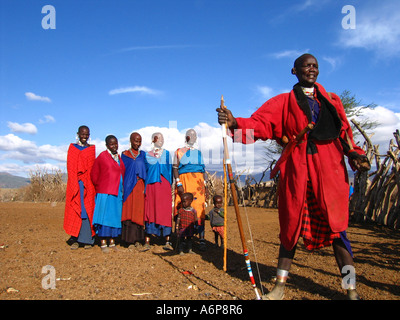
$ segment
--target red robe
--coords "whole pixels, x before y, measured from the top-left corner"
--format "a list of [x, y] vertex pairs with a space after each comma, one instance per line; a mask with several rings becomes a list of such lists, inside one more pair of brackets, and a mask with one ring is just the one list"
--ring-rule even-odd
[[81, 207], [80, 190], [78, 181], [81, 180], [84, 184], [84, 199], [85, 207], [92, 229], [92, 237], [95, 233], [92, 224], [95, 200], [95, 190], [90, 177], [91, 170], [95, 159], [95, 146], [93, 145], [81, 150], [70, 144], [67, 157], [67, 167], [68, 179], [67, 184], [65, 205], [64, 226], [65, 232], [71, 236], [78, 237], [81, 227], [82, 222], [81, 215]]
[[124, 180], [125, 168], [124, 164], [119, 155], [118, 154], [119, 161], [119, 165], [112, 157], [107, 150], [105, 150], [99, 154], [94, 163], [91, 173], [91, 178], [94, 186], [96, 190], [96, 193], [109, 194], [117, 196], [118, 194], [121, 175]]
[[[319, 100], [329, 107], [321, 107], [320, 118], [323, 111], [325, 121], [327, 113], [330, 118], [324, 123], [319, 126], [319, 133], [325, 134], [325, 138], [321, 140], [312, 139], [314, 146], [313, 152], [307, 152], [307, 135], [303, 138], [280, 168], [280, 180], [278, 193], [279, 201], [280, 241], [287, 250], [291, 250], [297, 242], [300, 233], [303, 209], [306, 197], [307, 180], [310, 179], [318, 203], [333, 232], [342, 232], [348, 228], [348, 199], [349, 189], [347, 169], [344, 160], [345, 152], [339, 139], [339, 136], [347, 142], [346, 131], [355, 151], [360, 154], [364, 154], [363, 150], [354, 144], [352, 131], [340, 99], [335, 93], [330, 96], [320, 84], [316, 84]], [[280, 142], [284, 135], [288, 137], [295, 136], [311, 122], [311, 114], [308, 104], [300, 103], [298, 91], [293, 90], [289, 93], [281, 94], [267, 101], [249, 118], [236, 118], [239, 130], [233, 132], [235, 142], [251, 143], [259, 139], [263, 140], [272, 139]], [[330, 137], [324, 133], [330, 131], [338, 133]], [[246, 134], [246, 129], [255, 129], [251, 134]], [[315, 131], [319, 124], [320, 120], [316, 124]]]

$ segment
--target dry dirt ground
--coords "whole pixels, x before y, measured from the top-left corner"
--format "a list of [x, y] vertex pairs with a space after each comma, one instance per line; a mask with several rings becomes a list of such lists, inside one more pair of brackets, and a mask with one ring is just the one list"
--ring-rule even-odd
[[[207, 251], [200, 252], [196, 241], [194, 247], [195, 254], [178, 255], [174, 252], [165, 252], [162, 247], [163, 243], [154, 239], [151, 250], [144, 252], [132, 251], [122, 245], [118, 245], [118, 251], [104, 254], [97, 245], [90, 249], [71, 250], [66, 242], [69, 238], [63, 230], [64, 203], [44, 203], [0, 202], [0, 300], [59, 300], [76, 299], [107, 300], [251, 300], [255, 299], [255, 292], [251, 286], [245, 264], [236, 220], [233, 207], [228, 207], [228, 237], [227, 272], [223, 272], [223, 250], [214, 246], [213, 234], [207, 222], [206, 229]], [[400, 300], [400, 232], [373, 225], [350, 225], [348, 232], [355, 255], [358, 291], [364, 300]], [[306, 251], [300, 241], [287, 285], [285, 300], [343, 300], [345, 296], [331, 247], [312, 253]], [[267, 293], [273, 287], [279, 244], [277, 211], [251, 208], [242, 209], [241, 214], [254, 274], [259, 292]], [[53, 274], [48, 269], [42, 270], [44, 266], [52, 266], [55, 273], [55, 289], [45, 289], [46, 285], [51, 287]], [[247, 219], [251, 228], [251, 236], [248, 230]]]

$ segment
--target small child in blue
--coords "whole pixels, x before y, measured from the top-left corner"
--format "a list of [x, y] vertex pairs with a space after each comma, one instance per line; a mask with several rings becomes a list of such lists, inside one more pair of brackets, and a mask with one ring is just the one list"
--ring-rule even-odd
[[223, 247], [224, 235], [224, 209], [222, 208], [223, 202], [223, 198], [219, 195], [215, 195], [213, 198], [214, 207], [206, 216], [206, 220], [210, 220], [210, 224], [215, 236], [215, 244], [218, 248], [218, 238], [220, 238], [221, 245], [219, 246]]

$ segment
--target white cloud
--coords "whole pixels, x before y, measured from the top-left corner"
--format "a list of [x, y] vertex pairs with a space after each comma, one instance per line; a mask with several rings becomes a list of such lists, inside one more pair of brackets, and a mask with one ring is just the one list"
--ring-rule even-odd
[[400, 130], [400, 113], [396, 113], [382, 106], [378, 106], [370, 110], [369, 108], [364, 109], [363, 114], [359, 120], [366, 119], [364, 118], [378, 122], [380, 124], [373, 130], [373, 134], [371, 138], [371, 142], [375, 145], [379, 145], [379, 149], [381, 153], [385, 153], [388, 149], [390, 139], [394, 138], [393, 134], [397, 129]]
[[296, 12], [300, 12], [308, 10], [313, 10], [317, 11], [326, 4], [330, 2], [330, 0], [306, 0], [302, 3], [298, 3], [294, 5], [293, 6], [293, 11]]
[[31, 123], [25, 123], [21, 124], [14, 122], [10, 122], [9, 120], [8, 125], [8, 126], [11, 130], [13, 132], [25, 133], [32, 134], [32, 135], [37, 133], [37, 129], [35, 125]]
[[62, 172], [66, 172], [66, 169], [61, 167], [58, 165], [47, 163], [40, 164], [36, 164], [22, 165], [14, 163], [1, 163], [0, 166], [0, 172], [6, 172], [15, 175], [23, 177], [30, 177], [30, 173], [40, 170], [42, 172], [50, 172], [58, 170], [61, 170]]
[[172, 128], [162, 127], [157, 127], [151, 126], [142, 128], [135, 130], [140, 133], [142, 137], [142, 150], [149, 151], [152, 146], [151, 141], [151, 137], [153, 133], [157, 132], [161, 132], [164, 137], [164, 146], [162, 147], [172, 152], [173, 152], [178, 148], [183, 146], [185, 137], [183, 136], [188, 128], [180, 132], [177, 128], [171, 127]]
[[273, 89], [271, 87], [265, 86], [257, 86], [256, 90], [261, 96], [265, 101], [273, 96]]
[[355, 6], [356, 12], [356, 22], [355, 29], [351, 29], [341, 30], [339, 37], [339, 42], [342, 46], [350, 48], [362, 48], [368, 50], [374, 51], [382, 56], [397, 56], [400, 52], [400, 2], [396, 1], [380, 1], [379, 4], [375, 2], [367, 2], [367, 4]]
[[283, 10], [281, 10], [279, 14], [270, 17], [270, 23], [276, 24], [277, 23], [282, 24], [286, 23], [289, 19], [293, 19], [293, 16], [309, 14], [313, 14], [324, 9], [326, 5], [333, 1], [331, 0], [305, 0], [301, 2], [299, 1], [294, 2], [289, 5], [286, 5]]
[[57, 146], [51, 145], [45, 144], [47, 145], [42, 145], [38, 147], [38, 149], [36, 153], [36, 157], [39, 159], [48, 160], [53, 160], [61, 162], [65, 162], [67, 158], [67, 154], [68, 146], [66, 145]]
[[121, 94], [124, 93], [136, 92], [144, 94], [155, 95], [157, 95], [161, 93], [160, 91], [156, 90], [143, 86], [135, 86], [133, 87], [126, 87], [115, 89], [109, 91], [109, 95]]
[[35, 94], [31, 92], [26, 92], [25, 95], [28, 100], [37, 101], [51, 102], [51, 99], [47, 97], [43, 97]]
[[42, 124], [49, 123], [53, 123], [55, 122], [55, 118], [53, 116], [49, 115], [45, 115], [43, 119], [39, 119], [39, 123]]
[[24, 140], [17, 136], [13, 134], [9, 134], [4, 136], [0, 136], [0, 150], [7, 151], [19, 150], [21, 151], [25, 150], [30, 151], [28, 150], [32, 149], [36, 148], [36, 145], [32, 142], [28, 140]]
[[26, 164], [41, 163], [45, 163], [49, 160], [53, 160], [61, 162], [65, 162], [67, 153], [68, 146], [55, 146], [47, 145], [37, 146], [35, 142], [27, 140], [22, 139], [14, 134], [9, 134], [4, 136], [0, 136], [0, 151], [6, 151], [6, 153], [1, 156], [1, 160], [7, 159], [11, 159], [21, 161]]
[[285, 58], [289, 58], [293, 60], [293, 61], [300, 56], [305, 53], [309, 53], [309, 49], [304, 49], [306, 50], [286, 50], [278, 52], [271, 54], [274, 58], [278, 59]]
[[333, 58], [333, 57], [324, 56], [323, 55], [322, 60], [328, 63], [331, 67], [332, 68], [331, 71], [334, 71], [339, 64], [341, 63], [341, 59], [337, 57]]

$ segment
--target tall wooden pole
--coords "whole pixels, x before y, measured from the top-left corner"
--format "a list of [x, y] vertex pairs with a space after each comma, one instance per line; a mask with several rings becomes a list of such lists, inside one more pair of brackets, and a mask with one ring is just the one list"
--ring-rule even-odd
[[[224, 154], [224, 162], [227, 168], [229, 179], [231, 192], [234, 204], [237, 221], [244, 255], [247, 268], [252, 286], [254, 288], [257, 300], [262, 300], [258, 292], [253, 275], [247, 248], [243, 230], [242, 222], [239, 209], [237, 196], [235, 184], [234, 182], [232, 169], [227, 142], [226, 123], [223, 126], [223, 132]], [[220, 108], [225, 110], [224, 100], [222, 95], [221, 99]]]
[[223, 265], [223, 269], [226, 273], [227, 269], [227, 193], [227, 176], [225, 160], [223, 161], [224, 167], [224, 239], [223, 243], [224, 247], [224, 257], [223, 261], [224, 261]]
[[[228, 184], [227, 183], [226, 159], [226, 153], [225, 148], [227, 136], [227, 129], [226, 124], [223, 124], [221, 128], [222, 128], [222, 134], [224, 149], [223, 165], [224, 173], [224, 260], [223, 269], [226, 273], [227, 269], [227, 203], [228, 193], [227, 188]], [[222, 97], [221, 95], [221, 108], [224, 104], [223, 95]]]

